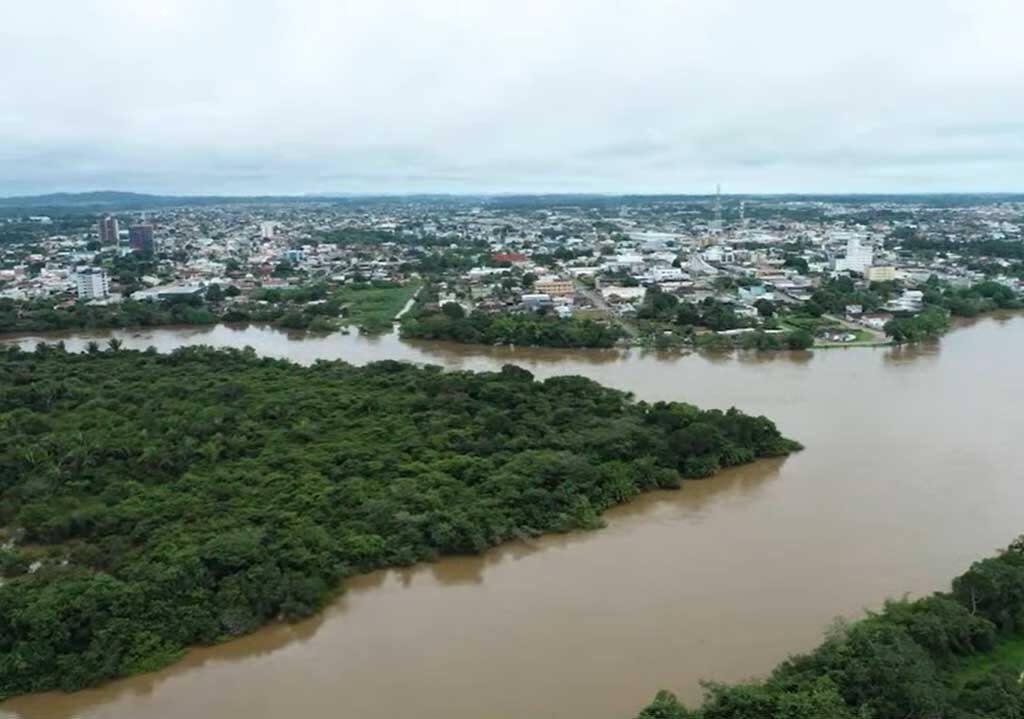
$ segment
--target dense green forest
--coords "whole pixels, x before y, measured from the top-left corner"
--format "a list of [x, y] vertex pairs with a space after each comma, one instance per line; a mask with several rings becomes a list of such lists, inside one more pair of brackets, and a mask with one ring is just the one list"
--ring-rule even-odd
[[[767, 679], [735, 685], [706, 684], [704, 705], [690, 712], [668, 692], [661, 692], [637, 719], [1024, 719], [1024, 674], [1024, 544], [1023, 536], [997, 555], [977, 562], [953, 581], [951, 590], [916, 600], [890, 601], [880, 610], [857, 622], [836, 624], [817, 650], [785, 660]], [[1002, 661], [1013, 656], [1015, 662]]]
[[530, 313], [514, 314], [494, 314], [476, 312], [468, 316], [456, 304], [446, 304], [442, 311], [422, 312], [403, 320], [400, 333], [406, 338], [447, 340], [464, 343], [503, 344], [573, 348], [578, 347], [611, 348], [624, 334], [618, 326], [587, 319], [561, 318]]
[[70, 690], [167, 664], [189, 645], [218, 642], [250, 631], [270, 621], [303, 617], [317, 610], [348, 576], [382, 567], [408, 564], [454, 553], [475, 553], [508, 540], [599, 525], [601, 511], [649, 489], [678, 487], [682, 479], [708, 476], [725, 467], [798, 449], [766, 418], [675, 403], [645, 403], [576, 375], [535, 381], [529, 372], [511, 365], [492, 373], [449, 372], [386, 360], [358, 368], [336, 360], [305, 367], [244, 351], [186, 347], [168, 355], [122, 350], [116, 344], [74, 355], [59, 345], [39, 345], [33, 353], [11, 348], [0, 354], [0, 609], [0, 697], [53, 688]]

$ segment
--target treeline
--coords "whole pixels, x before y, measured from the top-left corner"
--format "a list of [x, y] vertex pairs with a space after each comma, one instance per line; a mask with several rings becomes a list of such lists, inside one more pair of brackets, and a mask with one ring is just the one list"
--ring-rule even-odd
[[981, 313], [1002, 309], [1018, 309], [1024, 306], [1019, 296], [1008, 286], [992, 281], [986, 281], [963, 287], [957, 287], [947, 283], [942, 283], [933, 277], [922, 286], [922, 300], [926, 309], [915, 315], [894, 318], [885, 325], [885, 331], [896, 343], [915, 342], [940, 335], [950, 327], [949, 316], [974, 317]]
[[873, 312], [881, 308], [888, 301], [898, 294], [902, 287], [892, 282], [872, 282], [869, 288], [858, 288], [850, 277], [842, 276], [837, 278], [826, 279], [812, 292], [810, 300], [801, 304], [801, 309], [804, 313], [814, 316], [829, 313], [843, 314], [847, 305], [860, 305], [865, 312]]
[[966, 287], [957, 287], [939, 282], [933, 277], [922, 287], [924, 304], [940, 307], [948, 311], [954, 316], [973, 317], [985, 312], [1001, 309], [1018, 309], [1024, 306], [1019, 296], [1009, 286], [990, 280], [976, 283]]
[[327, 332], [338, 330], [343, 324], [353, 324], [368, 332], [381, 332], [391, 329], [391, 321], [417, 286], [377, 280], [368, 282], [355, 282], [333, 290], [323, 283], [294, 288], [259, 288], [244, 301], [231, 301], [242, 293], [236, 286], [209, 285], [202, 293], [159, 300], [126, 300], [106, 305], [96, 305], [80, 302], [55, 307], [52, 300], [18, 301], [0, 298], [0, 334], [67, 330], [215, 324], [219, 322], [271, 324], [282, 328]]
[[912, 253], [954, 254], [964, 257], [993, 257], [1014, 260], [1024, 260], [1024, 242], [1003, 240], [977, 240], [965, 242], [958, 242], [940, 239], [928, 239], [917, 237], [910, 237], [902, 240], [899, 244], [900, 249]]
[[[765, 327], [757, 329], [757, 322], [737, 315], [733, 306], [709, 297], [698, 303], [684, 301], [656, 286], [648, 287], [643, 301], [637, 312], [637, 319], [672, 324], [683, 336], [686, 341], [698, 347], [708, 349], [787, 350], [804, 350], [814, 345], [814, 334], [802, 328], [783, 332], [771, 331], [779, 327], [775, 321], [776, 307], [772, 300], [758, 299], [754, 304]], [[655, 346], [670, 346], [672, 341], [663, 334], [656, 334], [654, 340]], [[697, 326], [711, 329], [712, 333], [696, 333]], [[721, 334], [734, 329], [751, 329], [745, 332]]]
[[701, 326], [716, 331], [722, 331], [752, 326], [752, 322], [737, 315], [732, 305], [717, 300], [709, 297], [698, 303], [682, 301], [675, 295], [665, 292], [657, 285], [648, 288], [643, 301], [637, 311], [637, 320], [656, 320], [689, 327]]
[[705, 333], [693, 336], [693, 345], [703, 349], [717, 349], [722, 350], [735, 349], [769, 351], [792, 350], [803, 350], [810, 349], [814, 344], [814, 334], [804, 329], [797, 329], [783, 332], [770, 332], [762, 330], [755, 330], [734, 334]]
[[993, 661], [987, 671], [970, 670], [1001, 642], [1024, 643], [1024, 536], [996, 556], [979, 561], [953, 581], [951, 590], [917, 600], [888, 601], [882, 609], [857, 622], [837, 624], [818, 648], [808, 654], [795, 656], [778, 666], [767, 679], [735, 685], [707, 684], [703, 706], [690, 712], [668, 692], [660, 692], [653, 703], [641, 712], [638, 719], [921, 719], [1017, 719], [1024, 717], [1024, 686], [1020, 679], [1020, 667], [1012, 668]]
[[678, 487], [683, 478], [708, 476], [725, 467], [797, 449], [768, 419], [674, 403], [645, 403], [576, 375], [535, 381], [529, 372], [511, 365], [492, 373], [449, 372], [390, 361], [355, 367], [336, 360], [305, 367], [244, 352], [185, 347], [169, 355], [120, 350], [115, 342], [108, 350], [72, 355], [58, 345], [0, 353], [0, 529], [0, 566], [6, 577], [0, 588], [0, 697], [55, 688], [71, 690], [167, 664], [190, 645], [212, 643], [240, 635], [279, 618], [291, 619], [311, 614], [352, 574], [460, 553], [475, 553], [508, 540], [599, 525], [601, 511], [647, 490]]
[[427, 311], [402, 320], [401, 337], [415, 339], [447, 340], [462, 343], [495, 344], [573, 348], [608, 348], [614, 346], [624, 333], [618, 326], [586, 319], [564, 318], [527, 313], [517, 314], [476, 312], [466, 316], [458, 305], [446, 304], [443, 311]]
[[950, 323], [945, 311], [936, 307], [931, 307], [917, 314], [903, 317], [895, 317], [884, 325], [884, 332], [897, 343], [918, 342], [941, 335], [948, 329]]
[[62, 307], [55, 308], [52, 300], [39, 300], [24, 302], [0, 298], [0, 333], [15, 333], [86, 329], [137, 327], [149, 327], [167, 325], [199, 325], [216, 324], [222, 317], [204, 302], [201, 296], [163, 301], [141, 301], [125, 300], [119, 303], [102, 306], [77, 303]]

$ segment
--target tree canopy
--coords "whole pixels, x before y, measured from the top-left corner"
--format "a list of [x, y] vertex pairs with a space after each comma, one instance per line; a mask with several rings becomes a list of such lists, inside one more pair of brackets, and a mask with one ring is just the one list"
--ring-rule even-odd
[[476, 312], [468, 316], [456, 305], [449, 303], [440, 311], [420, 313], [402, 321], [401, 334], [403, 338], [447, 340], [464, 343], [505, 344], [532, 346], [609, 348], [613, 346], [624, 334], [618, 326], [585, 319], [548, 317], [527, 313], [516, 314]]

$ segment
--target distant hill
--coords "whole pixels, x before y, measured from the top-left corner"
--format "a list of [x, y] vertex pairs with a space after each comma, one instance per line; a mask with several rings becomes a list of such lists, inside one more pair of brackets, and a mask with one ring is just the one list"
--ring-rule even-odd
[[[591, 193], [531, 194], [527, 193], [461, 194], [422, 193], [418, 194], [355, 194], [311, 193], [303, 195], [273, 196], [160, 195], [120, 191], [103, 190], [77, 193], [56, 193], [28, 196], [0, 197], [0, 216], [33, 214], [54, 215], [141, 210], [186, 206], [284, 204], [309, 202], [363, 206], [415, 202], [461, 206], [466, 204], [483, 202], [500, 209], [558, 206], [599, 207], [613, 205], [634, 205], [652, 202], [709, 202], [713, 195], [651, 195]], [[950, 207], [1011, 201], [1024, 202], [1024, 194], [1018, 193], [835, 194], [735, 194], [723, 195], [723, 201], [749, 200], [772, 203], [815, 202], [854, 205], [885, 202], [898, 205], [922, 203], [942, 207]]]
[[189, 196], [161, 195], [106, 190], [77, 193], [53, 193], [41, 195], [0, 198], [0, 214], [6, 215], [19, 214], [61, 214], [81, 212], [91, 212], [143, 210], [169, 207], [223, 204], [250, 204], [299, 201], [303, 198], [266, 196], [260, 197]]
[[108, 191], [95, 191], [80, 193], [55, 193], [31, 196], [20, 196], [0, 198], [0, 207], [81, 207], [159, 203], [168, 199], [164, 197], [130, 192]]
[[48, 215], [144, 210], [171, 207], [221, 205], [245, 205], [307, 203], [322, 203], [356, 205], [375, 205], [414, 201], [460, 203], [479, 201], [479, 197], [447, 195], [361, 195], [327, 194], [240, 196], [190, 195], [160, 195], [118, 191], [105, 190], [76, 193], [55, 193], [27, 196], [0, 197], [0, 216], [33, 214]]

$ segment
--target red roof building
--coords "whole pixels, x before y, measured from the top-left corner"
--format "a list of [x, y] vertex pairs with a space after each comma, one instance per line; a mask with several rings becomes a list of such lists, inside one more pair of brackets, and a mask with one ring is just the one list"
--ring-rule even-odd
[[514, 263], [526, 261], [526, 255], [521, 253], [492, 253], [491, 259], [495, 261], [501, 261]]

